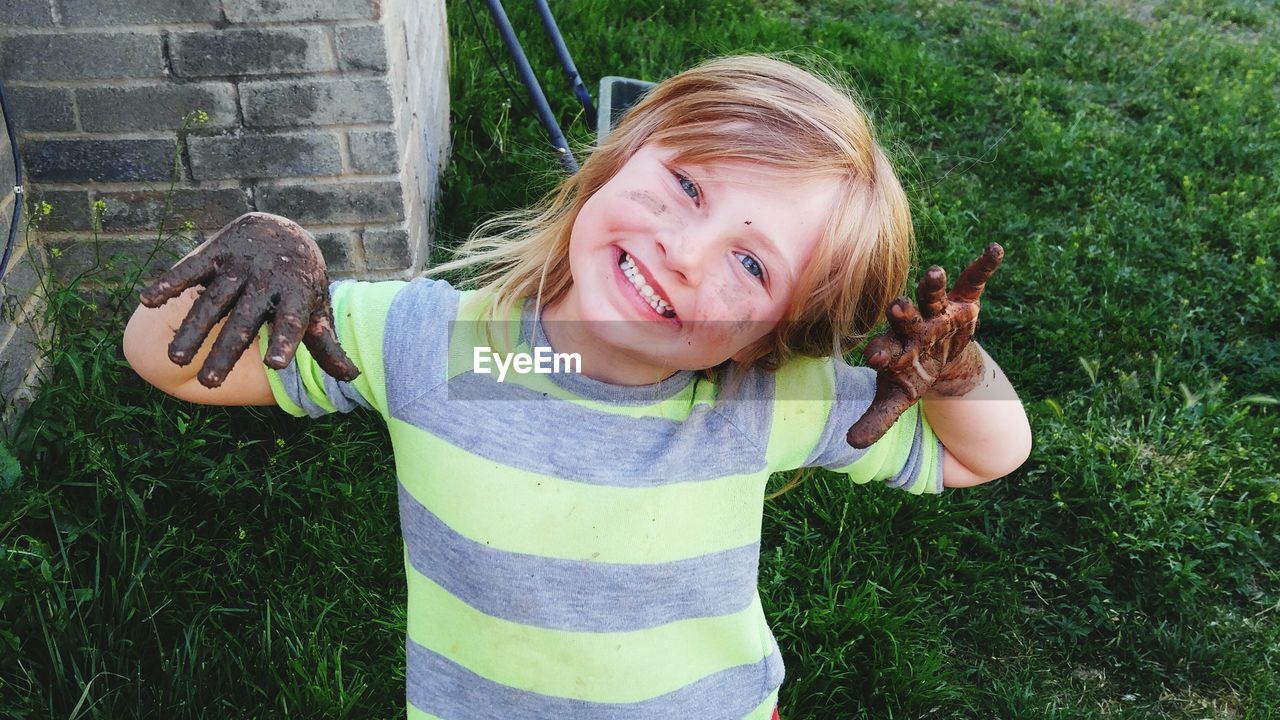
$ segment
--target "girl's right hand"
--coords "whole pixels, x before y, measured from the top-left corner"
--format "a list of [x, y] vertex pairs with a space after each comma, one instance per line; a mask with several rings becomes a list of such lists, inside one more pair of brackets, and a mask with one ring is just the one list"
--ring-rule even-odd
[[225, 226], [209, 241], [159, 277], [139, 295], [143, 306], [157, 308], [194, 285], [205, 287], [168, 346], [169, 360], [182, 367], [191, 362], [218, 321], [229, 316], [197, 377], [204, 387], [217, 388], [257, 335], [258, 328], [271, 321], [271, 338], [264, 364], [279, 370], [289, 365], [301, 340], [325, 371], [339, 380], [352, 381], [360, 371], [337, 343], [324, 260], [317, 244], [301, 226], [281, 216], [258, 212], [245, 214]]

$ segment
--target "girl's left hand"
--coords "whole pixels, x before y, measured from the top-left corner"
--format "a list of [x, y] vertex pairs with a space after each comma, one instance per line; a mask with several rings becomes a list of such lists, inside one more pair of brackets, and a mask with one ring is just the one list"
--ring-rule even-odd
[[848, 431], [847, 440], [852, 447], [866, 448], [883, 436], [902, 413], [929, 391], [949, 395], [963, 395], [976, 387], [983, 373], [981, 354], [969, 343], [978, 324], [979, 300], [986, 282], [1001, 264], [1004, 252], [999, 244], [991, 243], [980, 257], [965, 268], [952, 292], [946, 293], [946, 272], [939, 266], [931, 266], [918, 283], [916, 295], [920, 310], [906, 297], [899, 297], [889, 306], [887, 316], [891, 330], [869, 342], [863, 352], [869, 366], [878, 371], [875, 398], [865, 413]]

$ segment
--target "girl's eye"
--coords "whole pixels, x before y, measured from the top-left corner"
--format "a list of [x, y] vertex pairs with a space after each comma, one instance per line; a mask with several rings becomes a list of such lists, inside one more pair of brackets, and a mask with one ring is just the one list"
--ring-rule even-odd
[[700, 193], [697, 185], [687, 177], [677, 172], [673, 172], [679, 183], [683, 191], [692, 199], [697, 203], [700, 199]]
[[738, 254], [743, 260], [743, 265], [747, 270], [751, 274], [763, 282], [765, 277], [763, 266], [753, 257], [745, 254], [740, 253]]

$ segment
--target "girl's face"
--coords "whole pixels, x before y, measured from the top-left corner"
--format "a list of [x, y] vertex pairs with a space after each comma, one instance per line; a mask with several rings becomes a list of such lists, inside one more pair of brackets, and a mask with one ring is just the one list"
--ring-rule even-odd
[[695, 166], [676, 164], [672, 150], [649, 143], [636, 152], [610, 181], [587, 200], [572, 226], [569, 253], [573, 285], [564, 297], [543, 312], [547, 334], [557, 352], [581, 352], [586, 374], [621, 384], [645, 384], [661, 380], [677, 370], [713, 367], [736, 355], [772, 331], [792, 301], [795, 284], [813, 255], [839, 189], [835, 180], [797, 180], [777, 170], [735, 160]]

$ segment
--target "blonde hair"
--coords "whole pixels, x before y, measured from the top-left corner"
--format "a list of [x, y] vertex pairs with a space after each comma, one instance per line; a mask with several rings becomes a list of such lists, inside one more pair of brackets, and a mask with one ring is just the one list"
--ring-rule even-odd
[[653, 87], [585, 161], [577, 174], [570, 176], [532, 208], [506, 213], [480, 225], [449, 261], [427, 271], [431, 275], [479, 265], [486, 269], [471, 279], [491, 293], [487, 327], [510, 317], [522, 299], [535, 298], [535, 309], [556, 302], [572, 285], [568, 256], [570, 233], [581, 208], [645, 143], [659, 143], [674, 150], [677, 162], [694, 164], [722, 160], [748, 160], [804, 178], [833, 178], [840, 191], [813, 257], [796, 284], [791, 305], [774, 330], [749, 348], [742, 367], [757, 364], [774, 371], [793, 356], [840, 356], [867, 338], [887, 305], [904, 287], [915, 246], [907, 197], [853, 92], [839, 83], [779, 59], [759, 54], [713, 58]]

